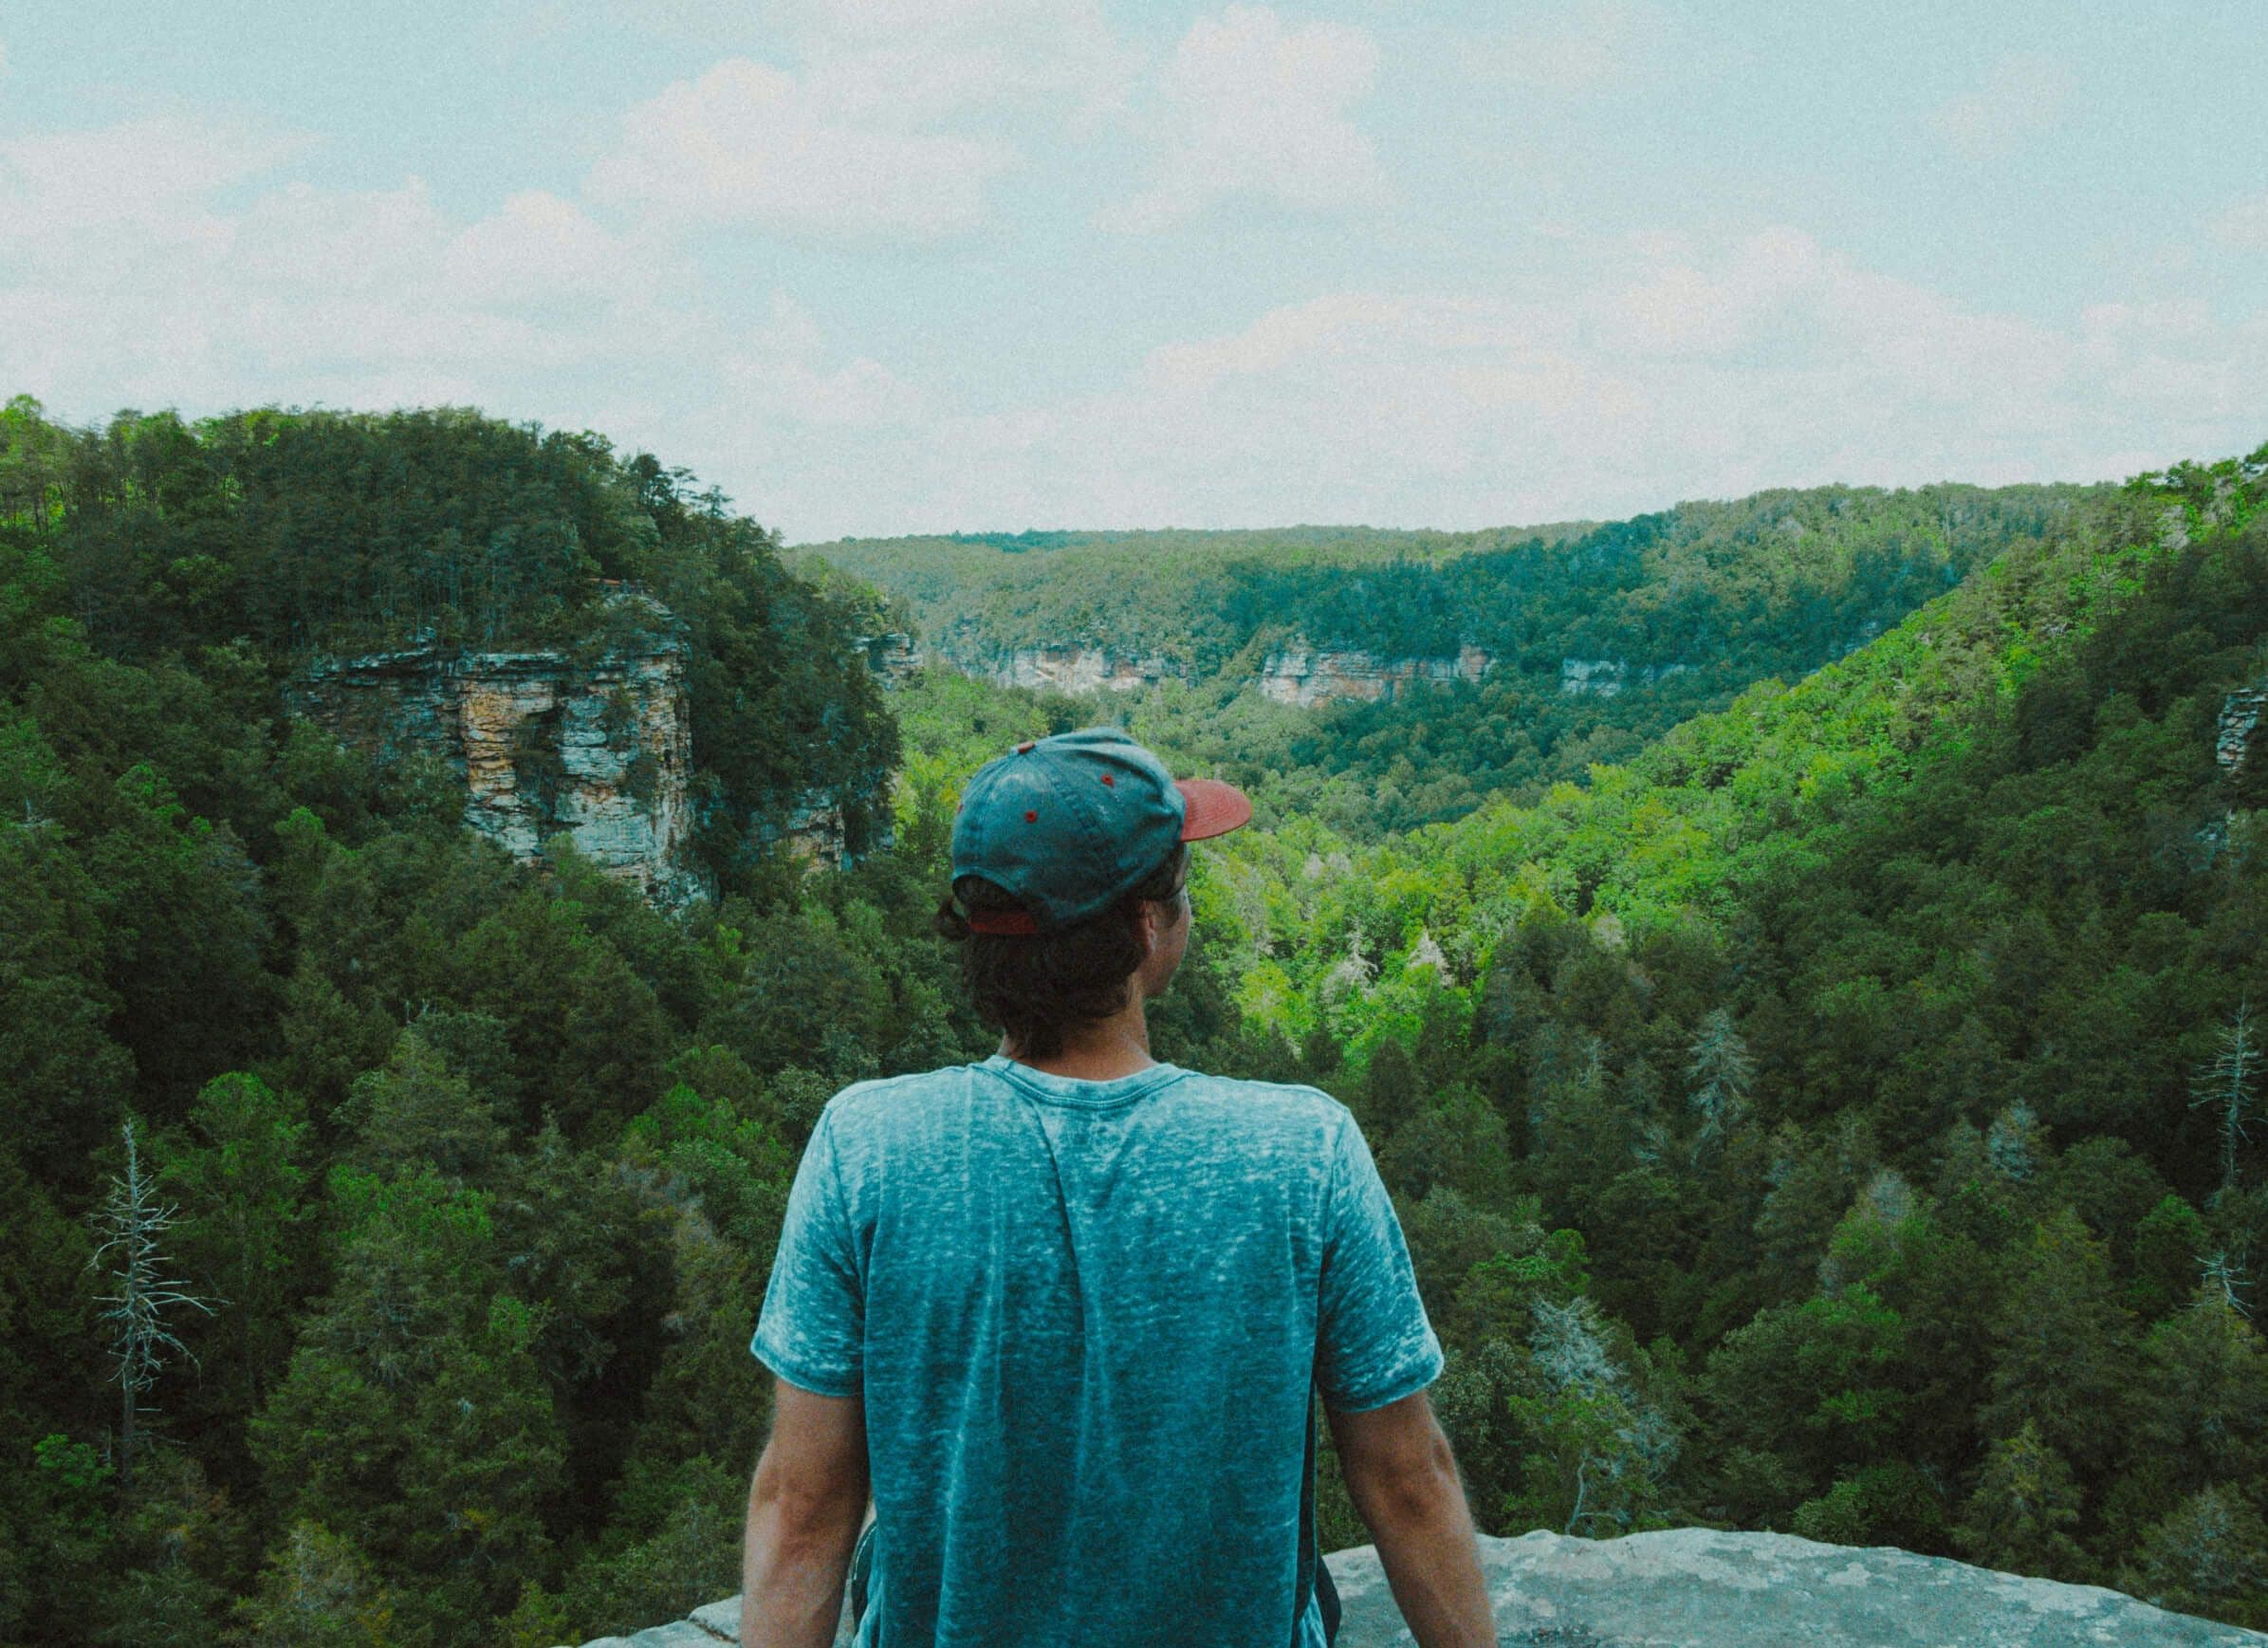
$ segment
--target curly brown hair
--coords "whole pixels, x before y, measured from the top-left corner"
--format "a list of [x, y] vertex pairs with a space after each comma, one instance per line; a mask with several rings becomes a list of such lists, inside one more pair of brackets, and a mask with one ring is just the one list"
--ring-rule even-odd
[[1018, 1056], [1044, 1059], [1061, 1054], [1069, 1032], [1115, 1015], [1126, 1007], [1132, 977], [1145, 955], [1139, 930], [1141, 905], [1172, 899], [1183, 887], [1189, 848], [1183, 843], [1112, 907], [1083, 921], [1032, 935], [1000, 935], [973, 932], [968, 917], [1022, 909], [1012, 895], [982, 877], [964, 876], [953, 882], [954, 898], [938, 907], [935, 931], [959, 944], [963, 983], [980, 1018], [998, 1028]]

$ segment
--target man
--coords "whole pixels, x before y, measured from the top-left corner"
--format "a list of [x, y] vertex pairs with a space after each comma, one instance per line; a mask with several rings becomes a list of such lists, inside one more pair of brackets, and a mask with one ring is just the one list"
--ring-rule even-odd
[[1004, 1032], [1000, 1051], [983, 1064], [854, 1085], [830, 1101], [802, 1157], [752, 1350], [778, 1377], [775, 1426], [750, 1488], [742, 1629], [745, 1648], [818, 1648], [832, 1640], [871, 1483], [876, 1514], [860, 1644], [1323, 1648], [1337, 1613], [1313, 1533], [1313, 1391], [1320, 1389], [1351, 1497], [1374, 1535], [1397, 1604], [1424, 1648], [1495, 1643], [1471, 1524], [1452, 1457], [1422, 1393], [1442, 1367], [1396, 1220], [1358, 1128], [1343, 1106], [1314, 1089], [1206, 1077], [1150, 1058], [1144, 1005], [1165, 990], [1189, 941], [1188, 843], [1241, 826], [1251, 804], [1228, 784], [1172, 781], [1155, 757], [1115, 730], [1090, 730], [1024, 744], [974, 775], [954, 824], [952, 904], [939, 912], [980, 1010]]

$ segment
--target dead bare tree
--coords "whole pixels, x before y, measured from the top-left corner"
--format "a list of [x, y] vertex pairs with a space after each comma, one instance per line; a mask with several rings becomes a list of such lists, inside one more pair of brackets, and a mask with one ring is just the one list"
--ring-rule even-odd
[[2218, 1112], [2222, 1145], [2222, 1191], [2233, 1191], [2237, 1185], [2239, 1146], [2246, 1139], [2258, 1078], [2268, 1051], [2263, 1049], [2246, 1002], [2240, 1004], [2230, 1024], [2218, 1032], [2219, 1049], [2195, 1074], [2191, 1107]]
[[179, 1210], [158, 1202], [153, 1178], [141, 1164], [133, 1121], [123, 1124], [125, 1172], [111, 1178], [110, 1189], [92, 1219], [101, 1241], [88, 1262], [88, 1268], [105, 1272], [113, 1291], [98, 1296], [101, 1318], [112, 1329], [113, 1376], [120, 1386], [120, 1490], [131, 1491], [140, 1400], [173, 1354], [190, 1355], [167, 1324], [168, 1316], [187, 1308], [212, 1315], [212, 1304], [187, 1291], [187, 1282], [166, 1274], [173, 1265], [160, 1244]]

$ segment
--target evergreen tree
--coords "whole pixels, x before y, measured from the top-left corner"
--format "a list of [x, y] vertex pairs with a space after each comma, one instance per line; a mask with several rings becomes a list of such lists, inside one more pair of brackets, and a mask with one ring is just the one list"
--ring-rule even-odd
[[2104, 1251], [2069, 1210], [2059, 1210], [2036, 1227], [2029, 1246], [2019, 1251], [1992, 1325], [1994, 1357], [1982, 1421], [1989, 1435], [2009, 1438], [2030, 1422], [2041, 1438], [2081, 1472], [2092, 1474], [2107, 1467], [2120, 1444], [2133, 1367], [2132, 1319], [2116, 1299]]
[[1716, 1143], [1744, 1117], [1755, 1080], [1755, 1064], [1726, 1008], [1718, 1007], [1704, 1017], [1687, 1050], [1688, 1106], [1698, 1120], [1693, 1139], [1696, 1156]]
[[1954, 1533], [1963, 1553], [1982, 1565], [2048, 1578], [2070, 1579], [2081, 1571], [2084, 1559], [2074, 1534], [2080, 1519], [2081, 1498], [2068, 1465], [2041, 1437], [2036, 1424], [2027, 1419], [2015, 1435], [1994, 1442]]

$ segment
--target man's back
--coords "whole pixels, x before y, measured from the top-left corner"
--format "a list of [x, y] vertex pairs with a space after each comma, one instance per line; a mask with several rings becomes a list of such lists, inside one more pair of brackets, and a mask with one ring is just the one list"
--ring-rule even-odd
[[978, 1065], [854, 1087], [832, 1102], [803, 1159], [754, 1349], [782, 1378], [825, 1396], [862, 1393], [880, 1552], [864, 1640], [889, 1643], [1214, 1643], [1264, 1648], [1292, 1640], [1299, 1611], [1306, 1426], [1315, 1381], [1343, 1409], [1372, 1408], [1419, 1390], [1439, 1372], [1440, 1350], [1416, 1304], [1402, 1240], [1358, 1130], [1342, 1105], [1311, 1089], [1226, 1081], [1159, 1065], [1113, 1082], [1073, 1082], [998, 1057]]

